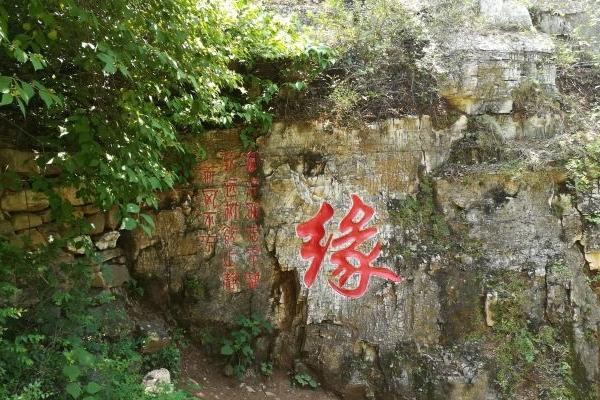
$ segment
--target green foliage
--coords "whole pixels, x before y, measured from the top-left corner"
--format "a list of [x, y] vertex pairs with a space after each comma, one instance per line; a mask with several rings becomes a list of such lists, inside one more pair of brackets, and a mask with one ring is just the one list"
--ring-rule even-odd
[[152, 229], [151, 217], [139, 212], [145, 206], [157, 207], [154, 192], [172, 187], [178, 177], [179, 163], [187, 149], [181, 142], [182, 135], [201, 133], [206, 127], [227, 126], [243, 122], [248, 128], [250, 137], [271, 124], [269, 104], [278, 91], [279, 85], [256, 73], [258, 66], [267, 63], [288, 61], [294, 63], [294, 81], [307, 77], [320, 66], [321, 56], [285, 21], [244, 0], [155, 0], [140, 2], [112, 0], [98, 4], [64, 0], [19, 0], [0, 3], [0, 114], [17, 146], [32, 147], [43, 152], [40, 163], [58, 165], [63, 173], [57, 178], [36, 178], [36, 190], [45, 191], [59, 183], [65, 183], [76, 187], [81, 197], [93, 199], [106, 211], [113, 204], [119, 205], [124, 215], [123, 228], [133, 230], [139, 223], [147, 230]]
[[435, 200], [433, 182], [431, 176], [423, 176], [419, 185], [419, 191], [416, 197], [409, 197], [399, 202], [389, 205], [388, 209], [393, 222], [412, 233], [418, 233], [434, 248], [438, 250], [443, 250], [449, 245], [450, 233], [450, 228], [443, 214], [438, 209]]
[[[105, 212], [116, 205], [122, 218], [121, 230], [140, 228], [149, 234], [155, 226], [146, 209], [159, 206], [155, 193], [167, 189], [189, 174], [185, 167], [204, 151], [182, 144], [187, 137], [210, 128], [243, 124], [247, 145], [271, 124], [271, 102], [285, 84], [301, 90], [304, 82], [328, 63], [328, 50], [311, 44], [284, 20], [245, 0], [170, 0], [86, 2], [71, 0], [17, 0], [0, 3], [0, 118], [3, 122], [2, 140], [16, 147], [37, 150], [41, 168], [56, 167], [60, 174], [20, 176], [7, 170], [0, 173], [0, 190], [29, 188], [47, 194], [57, 230], [49, 247], [24, 252], [0, 236], [0, 399], [182, 399], [188, 396], [181, 392], [147, 395], [140, 384], [145, 367], [161, 364], [177, 374], [180, 355], [177, 347], [169, 347], [157, 355], [141, 357], [128, 329], [116, 330], [126, 318], [115, 310], [113, 294], [91, 290], [92, 246], [75, 238], [90, 231], [89, 224], [75, 218], [73, 206], [59, 197], [58, 186], [75, 187], [78, 197], [94, 202]], [[245, 319], [233, 339], [231, 359], [242, 366], [254, 357], [243, 344], [268, 327]], [[63, 247], [76, 241], [86, 249], [86, 256], [67, 262], [60, 261]], [[288, 63], [274, 81], [260, 73], [266, 65]]]
[[292, 375], [292, 384], [304, 388], [309, 388], [314, 389], [318, 388], [319, 384], [312, 375], [306, 372], [302, 372]]
[[254, 349], [255, 341], [262, 334], [270, 332], [273, 328], [271, 323], [259, 316], [248, 317], [244, 316], [238, 316], [235, 327], [227, 337], [223, 339], [220, 350], [220, 354], [226, 357], [228, 361], [228, 367], [232, 369], [235, 376], [242, 377], [246, 370], [251, 366], [255, 359]]
[[327, 76], [323, 83], [326, 101], [323, 110], [342, 123], [402, 115], [426, 113], [434, 116], [446, 111], [437, 91], [436, 82], [426, 58], [425, 48], [430, 43], [425, 24], [419, 17], [408, 11], [401, 0], [376, 0], [354, 1], [329, 0], [320, 6], [318, 11], [308, 17], [320, 38], [324, 38], [336, 50], [336, 62], [327, 72]]
[[560, 111], [560, 107], [557, 102], [558, 97], [550, 92], [536, 81], [532, 80], [525, 80], [518, 85], [512, 92], [513, 104], [513, 111], [516, 112], [522, 113], [527, 116], [549, 113], [557, 113]]
[[260, 365], [260, 370], [261, 374], [267, 377], [271, 376], [273, 372], [273, 363], [271, 362], [261, 362]]
[[146, 354], [142, 356], [142, 370], [146, 372], [161, 368], [166, 368], [170, 372], [172, 377], [177, 378], [181, 371], [181, 351], [176, 343], [171, 342], [165, 347], [154, 353]]
[[[526, 279], [517, 273], [506, 272], [496, 274], [488, 279], [487, 285], [498, 293], [499, 300], [492, 308], [495, 324], [487, 336], [493, 349], [494, 362], [497, 369], [496, 382], [503, 399], [520, 399], [520, 389], [534, 378], [537, 391], [542, 399], [574, 399], [578, 398], [574, 376], [571, 366], [572, 356], [571, 349], [560, 331], [550, 325], [532, 326], [528, 318], [527, 310], [528, 304]], [[550, 268], [556, 268], [560, 274], [558, 263], [554, 263]]]
[[591, 190], [597, 186], [600, 179], [600, 140], [596, 140], [585, 146], [583, 154], [570, 160], [567, 165], [567, 169], [569, 173], [573, 187], [577, 192], [585, 193]]
[[[137, 350], [139, 345], [132, 337], [122, 308], [115, 306], [115, 296], [109, 292], [90, 290], [91, 267], [89, 259], [84, 257], [68, 262], [60, 262], [58, 256], [64, 243], [58, 239], [47, 247], [31, 252], [24, 252], [0, 238], [0, 347], [0, 398], [13, 400], [22, 399], [93, 399], [100, 400], [125, 399], [146, 400], [154, 397], [145, 394], [141, 382], [144, 373], [142, 360]], [[161, 397], [166, 400], [183, 399], [186, 395], [179, 392]]]

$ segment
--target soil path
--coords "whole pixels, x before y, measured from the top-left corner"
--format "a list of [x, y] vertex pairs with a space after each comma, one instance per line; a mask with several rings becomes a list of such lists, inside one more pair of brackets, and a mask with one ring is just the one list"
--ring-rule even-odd
[[294, 387], [290, 384], [290, 379], [285, 371], [275, 370], [271, 376], [267, 378], [260, 376], [248, 376], [241, 380], [225, 376], [223, 363], [214, 360], [194, 346], [190, 345], [182, 351], [182, 374], [179, 380], [183, 385], [187, 382], [197, 382], [201, 389], [192, 390], [198, 399], [209, 400], [335, 400], [340, 400], [338, 397], [321, 389], [313, 390]]

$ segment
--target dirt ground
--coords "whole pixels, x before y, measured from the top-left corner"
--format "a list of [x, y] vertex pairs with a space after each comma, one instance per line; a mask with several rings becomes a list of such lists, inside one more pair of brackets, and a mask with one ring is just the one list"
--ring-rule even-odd
[[315, 390], [292, 387], [287, 371], [275, 370], [269, 378], [253, 374], [241, 380], [223, 375], [224, 367], [222, 362], [213, 359], [191, 344], [182, 353], [182, 371], [179, 382], [184, 385], [195, 382], [200, 388], [192, 390], [197, 398], [207, 400], [262, 400], [266, 399], [273, 400], [339, 400], [339, 397], [320, 389]]

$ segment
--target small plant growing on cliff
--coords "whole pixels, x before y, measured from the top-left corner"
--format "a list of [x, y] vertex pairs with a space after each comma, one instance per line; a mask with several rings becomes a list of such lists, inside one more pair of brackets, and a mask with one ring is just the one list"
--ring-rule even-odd
[[271, 362], [263, 362], [260, 364], [260, 368], [261, 374], [267, 377], [271, 376], [273, 372], [273, 363]]
[[292, 380], [292, 384], [304, 388], [309, 387], [313, 389], [318, 388], [319, 384], [313, 376], [306, 372], [301, 372], [293, 375]]
[[255, 360], [254, 347], [256, 338], [263, 334], [271, 331], [273, 327], [270, 322], [258, 316], [251, 317], [241, 316], [237, 318], [236, 327], [222, 343], [220, 354], [226, 356], [228, 360], [227, 369], [232, 371], [235, 376], [241, 377], [252, 364]]

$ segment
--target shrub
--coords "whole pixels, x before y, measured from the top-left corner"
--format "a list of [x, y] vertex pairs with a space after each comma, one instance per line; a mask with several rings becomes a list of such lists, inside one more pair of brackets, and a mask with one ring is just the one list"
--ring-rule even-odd
[[[269, 322], [258, 316], [251, 317], [239, 316], [236, 322], [236, 326], [227, 337], [223, 339], [220, 354], [226, 356], [228, 361], [227, 367], [232, 369], [235, 376], [241, 377], [252, 364], [255, 359], [254, 349], [255, 341], [259, 336], [272, 330], [272, 326]], [[261, 371], [268, 371], [267, 366], [263, 369], [261, 365]]]

